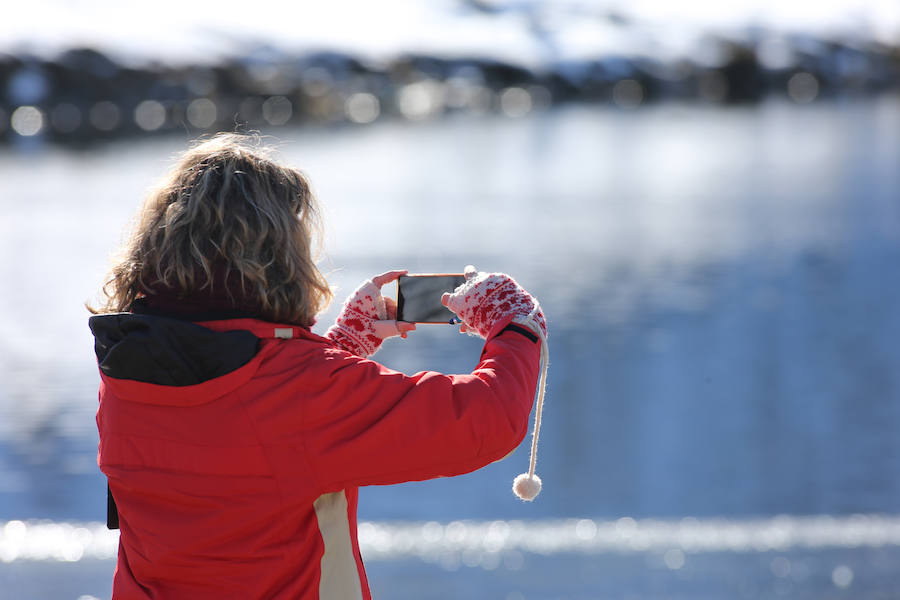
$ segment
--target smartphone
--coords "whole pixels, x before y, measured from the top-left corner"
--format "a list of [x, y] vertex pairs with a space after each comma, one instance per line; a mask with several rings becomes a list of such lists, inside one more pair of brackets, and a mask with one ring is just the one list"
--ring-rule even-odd
[[450, 323], [457, 316], [441, 304], [441, 298], [444, 292], [451, 292], [465, 281], [465, 276], [461, 274], [416, 274], [399, 276], [398, 280], [397, 309], [397, 320], [418, 323]]

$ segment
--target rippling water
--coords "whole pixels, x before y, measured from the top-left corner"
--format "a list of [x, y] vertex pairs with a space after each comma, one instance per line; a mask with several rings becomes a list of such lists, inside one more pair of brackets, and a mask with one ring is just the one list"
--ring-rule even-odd
[[[726, 518], [736, 522], [775, 515], [900, 514], [900, 343], [900, 276], [900, 99], [885, 99], [795, 107], [775, 101], [752, 107], [710, 108], [663, 105], [629, 113], [573, 106], [523, 119], [454, 119], [418, 125], [383, 123], [368, 128], [278, 131], [282, 156], [308, 172], [327, 212], [326, 267], [341, 296], [371, 274], [392, 268], [426, 271], [458, 270], [467, 263], [510, 273], [541, 299], [550, 318], [550, 379], [538, 467], [546, 487], [535, 504], [521, 504], [508, 491], [512, 478], [527, 467], [527, 449], [468, 477], [362, 490], [360, 517], [375, 524], [520, 520], [547, 524], [604, 522]], [[181, 138], [156, 138], [72, 154], [57, 150], [0, 156], [0, 356], [0, 521], [92, 522], [104, 518], [105, 486], [95, 467], [96, 376], [83, 302], [96, 294], [110, 253], [142, 196], [185, 144]], [[479, 343], [444, 327], [420, 328], [409, 340], [389, 342], [376, 358], [399, 370], [467, 371], [476, 363]], [[896, 542], [816, 549], [791, 547], [820, 566], [828, 590], [885, 590], [885, 579], [867, 581], [856, 564], [864, 554], [897, 558]], [[562, 561], [572, 548], [528, 559], [546, 567], [550, 580], [568, 581], [596, 560]], [[414, 579], [432, 572], [417, 558], [404, 555], [379, 564], [385, 579], [403, 587], [398, 570]], [[829, 577], [842, 564], [857, 574], [852, 586], [840, 587]], [[644, 559], [631, 556], [623, 570], [640, 574]], [[586, 589], [625, 597], [631, 587]], [[336, 306], [320, 318], [319, 332], [333, 318]], [[790, 589], [811, 589], [808, 578]], [[731, 551], [714, 547], [704, 557]]]

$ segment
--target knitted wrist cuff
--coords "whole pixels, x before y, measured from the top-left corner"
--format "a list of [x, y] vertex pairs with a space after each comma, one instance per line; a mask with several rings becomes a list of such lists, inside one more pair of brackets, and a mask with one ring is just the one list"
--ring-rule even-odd
[[370, 356], [376, 352], [379, 344], [365, 343], [364, 338], [368, 339], [367, 335], [358, 332], [354, 332], [351, 328], [339, 323], [334, 323], [326, 332], [325, 337], [330, 340], [338, 347], [357, 356], [366, 357]]
[[346, 299], [334, 325], [326, 332], [326, 337], [332, 340], [340, 347], [359, 356], [370, 356], [376, 352], [382, 343], [382, 339], [376, 334], [375, 324], [376, 320], [384, 320], [388, 318], [385, 302], [379, 289], [371, 279], [362, 284], [352, 293]]

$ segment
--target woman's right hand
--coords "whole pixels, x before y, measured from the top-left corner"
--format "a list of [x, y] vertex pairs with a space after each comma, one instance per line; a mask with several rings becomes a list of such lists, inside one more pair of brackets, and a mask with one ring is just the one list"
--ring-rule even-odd
[[466, 281], [451, 293], [445, 293], [440, 301], [462, 320], [466, 330], [471, 331], [484, 338], [489, 335], [495, 324], [505, 318], [512, 317], [513, 321], [527, 325], [546, 338], [547, 332], [546, 320], [536, 299], [525, 290], [510, 276], [502, 273], [489, 273], [479, 272], [471, 265], [465, 268]]

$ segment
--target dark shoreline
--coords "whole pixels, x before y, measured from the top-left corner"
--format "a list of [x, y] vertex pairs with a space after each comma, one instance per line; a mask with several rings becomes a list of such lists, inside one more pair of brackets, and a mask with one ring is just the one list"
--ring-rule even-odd
[[798, 36], [781, 38], [774, 62], [764, 36], [753, 42], [705, 37], [696, 58], [664, 62], [645, 57], [605, 56], [587, 60], [558, 62], [538, 70], [486, 57], [452, 58], [407, 53], [379, 64], [348, 53], [323, 51], [295, 55], [262, 46], [250, 53], [208, 65], [176, 66], [150, 62], [140, 67], [126, 65], [93, 48], [72, 48], [50, 58], [27, 55], [0, 54], [0, 145], [57, 144], [78, 146], [133, 136], [180, 131], [195, 135], [222, 130], [255, 130], [269, 126], [348, 123], [361, 125], [384, 119], [424, 120], [451, 113], [499, 113], [514, 117], [557, 104], [576, 102], [611, 105], [627, 110], [658, 101], [671, 100], [717, 104], [747, 104], [778, 94], [801, 104], [829, 97], [873, 95], [900, 88], [900, 47], [830, 41]]

